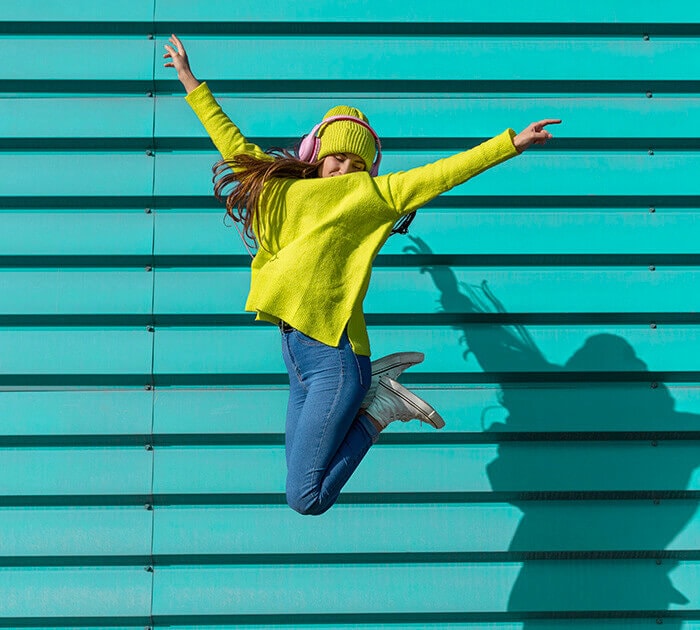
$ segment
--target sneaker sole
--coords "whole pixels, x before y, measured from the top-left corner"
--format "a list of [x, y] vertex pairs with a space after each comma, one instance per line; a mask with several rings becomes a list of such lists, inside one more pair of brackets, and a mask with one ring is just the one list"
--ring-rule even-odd
[[406, 366], [405, 369], [422, 362], [424, 359], [424, 354], [420, 352], [401, 352], [385, 356], [372, 363], [372, 376], [380, 376], [391, 372], [404, 365]]
[[389, 390], [395, 395], [401, 398], [412, 407], [417, 410], [417, 419], [429, 424], [436, 429], [440, 429], [444, 427], [445, 423], [443, 419], [435, 409], [426, 402], [392, 379], [380, 379], [379, 385]]

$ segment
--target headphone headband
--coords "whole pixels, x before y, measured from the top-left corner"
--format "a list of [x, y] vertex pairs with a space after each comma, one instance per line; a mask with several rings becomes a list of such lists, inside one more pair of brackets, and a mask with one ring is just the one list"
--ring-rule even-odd
[[363, 120], [352, 116], [340, 116], [332, 116], [323, 120], [319, 123], [305, 136], [300, 144], [297, 152], [299, 159], [308, 162], [315, 162], [320, 150], [320, 144], [319, 132], [323, 127], [332, 122], [344, 120], [355, 122], [369, 131], [374, 139], [376, 147], [376, 157], [369, 171], [370, 175], [377, 176], [382, 155], [381, 146], [381, 142], [378, 136], [371, 126]]

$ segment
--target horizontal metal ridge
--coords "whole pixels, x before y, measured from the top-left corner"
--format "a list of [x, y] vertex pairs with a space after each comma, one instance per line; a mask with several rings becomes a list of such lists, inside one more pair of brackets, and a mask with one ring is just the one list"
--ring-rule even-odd
[[148, 22], [125, 21], [0, 21], [0, 34], [21, 35], [149, 35], [167, 36], [174, 32], [183, 35], [269, 35], [310, 36], [315, 35], [332, 36], [336, 35], [395, 36], [514, 36], [521, 37], [554, 36], [582, 37], [595, 36], [612, 37], [625, 36], [642, 38], [646, 35], [650, 37], [692, 37], [700, 35], [700, 23], [606, 22], [416, 22], [376, 21], [298, 21], [284, 20], [264, 22], [240, 21], [165, 21]]
[[[561, 94], [568, 93], [573, 94], [626, 93], [643, 95], [647, 93], [691, 94], [700, 92], [700, 81], [692, 79], [674, 80], [597, 80], [539, 79], [523, 80], [469, 79], [403, 80], [399, 79], [383, 80], [290, 80], [244, 79], [240, 80], [212, 79], [210, 85], [214, 92], [258, 93], [275, 94], [282, 93], [325, 94], [370, 93], [374, 94], [437, 93], [452, 93], [467, 94], [476, 93]], [[0, 84], [0, 93], [18, 93], [143, 94], [154, 91], [159, 94], [181, 94], [182, 86], [177, 80], [122, 79], [108, 80], [66, 79], [45, 80], [35, 79], [7, 79]]]

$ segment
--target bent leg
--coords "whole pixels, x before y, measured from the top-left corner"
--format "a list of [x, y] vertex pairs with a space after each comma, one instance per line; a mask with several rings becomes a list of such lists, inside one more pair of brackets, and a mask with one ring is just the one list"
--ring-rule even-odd
[[297, 331], [291, 331], [285, 340], [291, 365], [290, 380], [297, 375], [306, 393], [303, 406], [290, 426], [294, 426], [293, 436], [287, 442], [287, 499], [290, 507], [303, 514], [322, 514], [334, 504], [341, 490], [371, 446], [378, 433], [367, 417], [357, 413], [371, 381], [370, 358], [354, 355], [345, 333], [338, 348], [327, 346], [308, 337]]

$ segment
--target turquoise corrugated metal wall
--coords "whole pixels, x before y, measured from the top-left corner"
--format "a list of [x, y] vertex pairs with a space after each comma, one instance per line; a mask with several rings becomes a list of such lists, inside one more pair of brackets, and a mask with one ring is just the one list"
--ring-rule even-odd
[[[2, 627], [217, 627], [603, 629], [666, 627], [700, 630], [699, 422], [700, 418], [700, 7], [693, 1], [486, 3], [354, 0], [342, 3], [237, 2], [0, 0], [0, 615]], [[448, 425], [441, 433], [394, 425], [367, 457], [334, 509], [321, 518], [300, 517], [283, 505], [285, 377], [275, 328], [255, 325], [242, 309], [248, 284], [247, 255], [211, 197], [210, 168], [216, 156], [159, 55], [170, 32], [183, 36], [197, 76], [206, 80], [247, 135], [264, 146], [290, 143], [334, 103], [350, 102], [365, 111], [386, 143], [384, 172], [422, 163], [545, 116], [562, 116], [556, 140], [471, 181], [421, 211], [408, 238], [392, 237], [378, 259], [366, 306], [375, 356], [401, 349], [423, 350], [428, 358], [402, 379], [441, 411]]]

